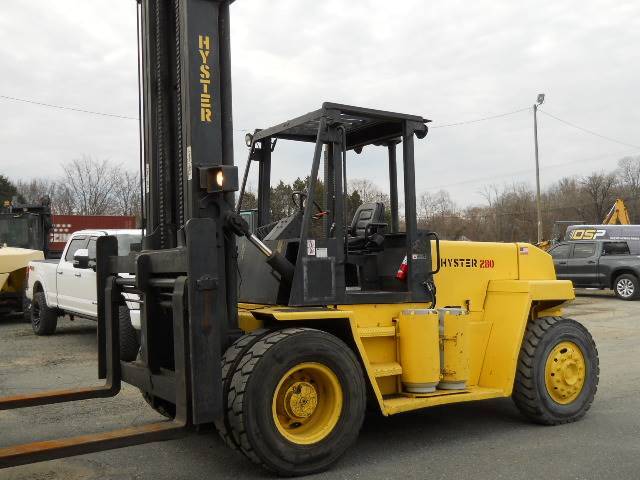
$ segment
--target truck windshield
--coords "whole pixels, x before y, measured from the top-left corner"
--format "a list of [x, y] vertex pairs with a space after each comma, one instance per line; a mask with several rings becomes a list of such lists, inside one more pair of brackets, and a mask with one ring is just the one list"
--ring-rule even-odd
[[37, 227], [28, 216], [0, 215], [0, 246], [4, 246], [5, 244], [9, 247], [30, 248], [37, 248], [33, 241], [37, 231]]

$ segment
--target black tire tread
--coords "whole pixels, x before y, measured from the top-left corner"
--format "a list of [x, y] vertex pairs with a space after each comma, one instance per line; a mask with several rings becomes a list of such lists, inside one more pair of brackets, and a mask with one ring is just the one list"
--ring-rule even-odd
[[[593, 395], [581, 411], [573, 417], [562, 419], [551, 417], [542, 407], [540, 400], [536, 391], [535, 378], [533, 370], [535, 362], [534, 356], [540, 342], [548, 330], [559, 322], [572, 322], [582, 326], [573, 320], [561, 317], [540, 317], [528, 322], [517, 366], [512, 399], [521, 413], [536, 423], [547, 425], [555, 425], [575, 422], [584, 416], [591, 406], [593, 399]], [[599, 363], [595, 362], [595, 379], [594, 394], [597, 389], [599, 371]], [[596, 345], [589, 334], [588, 339], [597, 353]]]
[[233, 450], [238, 451], [239, 445], [233, 435], [229, 419], [229, 415], [232, 411], [231, 404], [228, 403], [229, 393], [233, 376], [239, 363], [246, 352], [258, 341], [273, 330], [260, 328], [242, 336], [233, 343], [226, 351], [222, 359], [222, 373], [223, 397], [225, 412], [224, 418], [215, 422], [216, 427], [219, 434], [227, 446]]
[[119, 308], [119, 334], [120, 356], [121, 360], [129, 362], [134, 361], [137, 357], [140, 346], [137, 332], [132, 325], [129, 310], [127, 306], [121, 305]]
[[[40, 325], [37, 329], [33, 322], [33, 317], [32, 320], [32, 327], [35, 334], [39, 336], [45, 336], [52, 335], [56, 330], [58, 318], [58, 311], [49, 307], [46, 302], [46, 298], [44, 292], [37, 292], [34, 296], [34, 301], [38, 304], [40, 311]], [[34, 310], [32, 306], [32, 316]]]
[[304, 328], [289, 328], [272, 332], [258, 341], [244, 354], [237, 366], [234, 373], [228, 395], [228, 404], [230, 408], [227, 415], [234, 441], [245, 456], [255, 464], [272, 471], [271, 467], [263, 462], [255, 452], [247, 438], [243, 415], [243, 401], [249, 379], [257, 363], [271, 347], [288, 337], [304, 332]]

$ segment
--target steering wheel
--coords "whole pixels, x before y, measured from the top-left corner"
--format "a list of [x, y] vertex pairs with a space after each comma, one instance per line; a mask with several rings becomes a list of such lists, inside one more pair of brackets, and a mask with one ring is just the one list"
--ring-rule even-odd
[[[305, 192], [299, 191], [294, 191], [291, 195], [291, 201], [300, 211], [304, 210], [305, 201], [309, 195]], [[317, 212], [313, 216], [314, 219], [318, 219], [327, 215], [329, 212], [322, 209], [322, 207], [313, 199], [313, 203], [317, 210]]]

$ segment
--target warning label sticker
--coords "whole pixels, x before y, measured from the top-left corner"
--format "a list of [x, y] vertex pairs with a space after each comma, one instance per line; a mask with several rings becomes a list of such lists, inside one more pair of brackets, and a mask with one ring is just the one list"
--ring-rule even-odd
[[315, 239], [308, 239], [307, 242], [307, 255], [311, 256], [315, 256], [316, 254], [316, 248]]

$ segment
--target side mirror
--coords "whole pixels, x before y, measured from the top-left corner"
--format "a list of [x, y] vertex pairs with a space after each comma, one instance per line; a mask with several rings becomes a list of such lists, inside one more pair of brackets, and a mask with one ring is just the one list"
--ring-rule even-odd
[[89, 260], [88, 249], [78, 249], [74, 254], [73, 268], [86, 269], [89, 267]]

